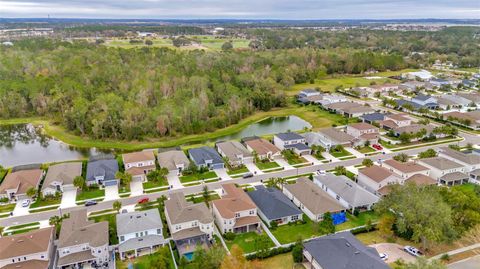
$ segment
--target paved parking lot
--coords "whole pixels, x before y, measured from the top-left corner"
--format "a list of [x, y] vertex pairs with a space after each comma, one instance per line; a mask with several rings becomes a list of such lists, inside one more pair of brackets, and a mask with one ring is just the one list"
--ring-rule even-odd
[[379, 253], [385, 253], [389, 256], [388, 257], [387, 263], [392, 263], [399, 259], [403, 259], [406, 262], [413, 262], [415, 261], [415, 257], [407, 253], [403, 250], [403, 246], [399, 245], [400, 244], [386, 243], [381, 243], [379, 244], [370, 245], [370, 246], [375, 248]]

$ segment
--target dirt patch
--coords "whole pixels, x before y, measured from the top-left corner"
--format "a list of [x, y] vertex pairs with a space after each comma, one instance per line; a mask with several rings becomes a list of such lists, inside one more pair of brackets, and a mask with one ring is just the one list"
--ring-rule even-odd
[[392, 263], [396, 261], [397, 260], [401, 259], [406, 262], [413, 262], [415, 261], [415, 257], [414, 257], [403, 250], [403, 246], [399, 245], [400, 244], [388, 243], [382, 243], [378, 244], [370, 245], [370, 246], [375, 248], [379, 253], [386, 253], [388, 256], [388, 260], [385, 261], [388, 263]]

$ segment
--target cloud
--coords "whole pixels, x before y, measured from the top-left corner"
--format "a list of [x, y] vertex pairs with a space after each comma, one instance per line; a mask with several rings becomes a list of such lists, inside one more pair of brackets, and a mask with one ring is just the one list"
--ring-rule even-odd
[[49, 15], [54, 18], [148, 18], [152, 19], [173, 18], [191, 19], [196, 18], [216, 18], [287, 19], [380, 19], [403, 18], [480, 18], [480, 0], [474, 0], [370, 0], [0, 0], [0, 17], [38, 17], [43, 18]]

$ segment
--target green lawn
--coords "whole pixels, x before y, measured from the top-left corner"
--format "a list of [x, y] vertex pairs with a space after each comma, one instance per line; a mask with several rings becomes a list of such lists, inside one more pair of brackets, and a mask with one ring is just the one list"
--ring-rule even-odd
[[291, 253], [285, 253], [278, 255], [274, 256], [261, 260], [255, 260], [256, 262], [256, 267], [254, 268], [263, 269], [291, 269], [305, 268], [303, 267], [296, 267], [294, 268], [293, 257]]
[[302, 157], [295, 154], [284, 154], [283, 156], [286, 160], [288, 163], [288, 164], [292, 165], [306, 163], [307, 161], [306, 159]]
[[344, 149], [342, 147], [341, 151], [338, 151], [334, 149], [333, 148], [330, 152], [331, 155], [337, 158], [342, 157], [351, 156], [352, 154]]
[[148, 181], [143, 183], [143, 188], [145, 189], [149, 189], [161, 187], [168, 186], [168, 182], [167, 180], [164, 180], [156, 182], [154, 181]]
[[16, 205], [17, 204], [13, 203], [11, 204], [1, 205], [0, 208], [0, 213], [8, 213], [14, 210], [14, 209]]
[[9, 171], [6, 169], [1, 169], [0, 172], [0, 184], [3, 180], [3, 179], [7, 173]]
[[[154, 265], [151, 265], [152, 260], [158, 255], [162, 255], [161, 254], [157, 252], [150, 255], [147, 255], [135, 258], [134, 260], [129, 260], [121, 261], [118, 257], [116, 260], [116, 268], [119, 269], [127, 269], [129, 264], [131, 263], [133, 264], [133, 268], [138, 269], [144, 269], [155, 268]], [[175, 269], [174, 262], [172, 256], [168, 254], [169, 262], [169, 267], [167, 268], [161, 268], [164, 269]], [[169, 251], [168, 246], [165, 246], [166, 250], [165, 251], [169, 254], [170, 254], [170, 249]]]
[[367, 219], [370, 219], [372, 223], [378, 222], [379, 216], [372, 211], [365, 211], [367, 212], [362, 212], [357, 216], [352, 215], [348, 213], [347, 212], [347, 217], [348, 221], [339, 225], [336, 226], [337, 231], [349, 229], [356, 227], [361, 226], [366, 224]]
[[278, 227], [274, 230], [271, 229], [271, 231], [277, 240], [282, 244], [294, 242], [300, 238], [304, 240], [319, 235], [317, 227], [319, 225], [310, 220], [304, 213], [303, 218], [307, 223], [301, 224], [290, 224], [282, 225]]
[[278, 168], [280, 167], [280, 165], [274, 161], [270, 162], [257, 162], [256, 165], [260, 170], [265, 170], [269, 169]]
[[451, 188], [454, 188], [465, 191], [469, 192], [473, 192], [475, 190], [476, 186], [475, 184], [471, 183], [464, 183], [466, 184], [458, 185], [457, 185]]
[[230, 168], [227, 172], [228, 175], [232, 175], [248, 173], [250, 171], [244, 166], [240, 166], [242, 167], [231, 169]]
[[200, 174], [195, 174], [183, 176], [180, 176], [180, 179], [181, 183], [186, 183], [201, 180], [210, 179], [218, 177], [218, 175], [213, 171], [207, 171], [207, 172]]
[[9, 226], [7, 230], [15, 230], [24, 228], [34, 226], [38, 226], [41, 224], [38, 222], [31, 222], [33, 223], [29, 223], [13, 226]]
[[77, 190], [77, 194], [76, 201], [88, 200], [97, 198], [102, 197], [104, 197], [105, 193], [104, 189], [92, 188], [88, 190], [78, 191]]
[[118, 243], [116, 224], [116, 213], [113, 214], [109, 214], [97, 216], [89, 217], [89, 220], [94, 220], [97, 224], [98, 222], [107, 221], [109, 224], [109, 241], [111, 245], [119, 244]]
[[268, 239], [269, 243], [269, 247], [273, 247], [275, 245], [274, 244], [270, 239], [266, 233], [264, 232], [260, 235], [255, 232], [247, 232], [249, 233], [236, 234], [235, 239], [231, 241], [225, 240], [226, 244], [229, 249], [235, 244], [239, 246], [239, 247], [243, 249], [244, 253], [248, 253], [256, 251], [255, 240], [257, 238], [263, 237]]
[[359, 149], [356, 150], [360, 152], [362, 153], [366, 153], [375, 152], [375, 149], [374, 149], [369, 146], [364, 146], [366, 147], [363, 147]]
[[54, 198], [38, 199], [33, 203], [30, 206], [31, 209], [34, 208], [42, 207], [47, 206], [57, 205], [61, 203], [61, 197], [57, 197], [59, 198]]

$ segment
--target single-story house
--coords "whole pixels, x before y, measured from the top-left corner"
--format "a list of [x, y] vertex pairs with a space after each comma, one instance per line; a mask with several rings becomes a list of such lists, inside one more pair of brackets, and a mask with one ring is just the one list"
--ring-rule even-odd
[[442, 98], [449, 100], [453, 102], [458, 106], [468, 107], [472, 102], [472, 101], [463, 97], [459, 95], [453, 95], [445, 94], [447, 95], [442, 95]]
[[131, 175], [133, 179], [136, 179], [142, 181], [147, 181], [146, 175], [150, 172], [156, 169], [155, 161], [155, 157], [152, 150], [144, 150], [144, 151], [122, 154], [122, 158], [125, 168], [125, 172]]
[[360, 185], [365, 187], [369, 190], [373, 192], [378, 192], [384, 187], [393, 184], [398, 184], [402, 182], [399, 176], [393, 173], [389, 170], [380, 166], [374, 165], [372, 166], [359, 169], [358, 174], [357, 181]]
[[337, 145], [341, 145], [347, 147], [352, 146], [355, 139], [354, 137], [336, 128], [330, 127], [332, 128], [327, 128], [321, 129], [316, 132], [309, 133], [305, 134], [308, 145], [320, 145], [328, 150], [333, 147]]
[[325, 236], [314, 239], [303, 243], [304, 247], [303, 254], [306, 260], [309, 264], [307, 267], [311, 269], [389, 269], [390, 267], [380, 258], [379, 254], [375, 248], [363, 245], [351, 232], [341, 232], [334, 234]]
[[273, 138], [274, 145], [278, 147], [281, 150], [293, 150], [296, 154], [301, 155], [309, 154], [311, 153], [311, 149], [306, 145], [306, 138], [296, 133], [290, 132], [288, 133], [283, 133], [275, 134]]
[[274, 145], [268, 141], [264, 139], [256, 137], [253, 137], [249, 138], [245, 138], [242, 140], [248, 150], [253, 153], [256, 153], [257, 157], [262, 160], [269, 159], [271, 160], [281, 156], [281, 151]]
[[427, 95], [419, 94], [417, 95], [410, 100], [415, 103], [416, 103], [421, 106], [427, 106], [427, 104], [435, 104], [437, 103], [437, 99], [435, 97]]
[[385, 119], [386, 113], [375, 112], [373, 113], [367, 114], [359, 116], [359, 120], [360, 118], [362, 121], [362, 122], [371, 124], [382, 121]]
[[7, 198], [10, 200], [20, 200], [28, 198], [26, 194], [29, 189], [32, 188], [38, 190], [41, 180], [44, 174], [43, 170], [40, 169], [40, 165], [27, 165], [23, 166], [19, 166], [12, 168], [12, 172], [8, 173], [0, 185], [0, 198]]
[[341, 102], [330, 104], [325, 105], [324, 108], [335, 113], [343, 115], [347, 117], [357, 117], [375, 112], [371, 107], [362, 105], [358, 103], [345, 101], [346, 102]]
[[476, 111], [464, 112], [459, 112], [455, 111], [443, 114], [443, 118], [450, 121], [454, 121], [469, 127], [475, 130], [480, 130], [480, 110], [474, 110]]
[[304, 97], [317, 96], [321, 94], [322, 93], [314, 89], [303, 89], [303, 91], [302, 89], [298, 95], [298, 97]]
[[181, 175], [182, 171], [188, 168], [190, 164], [190, 161], [186, 155], [182, 150], [177, 149], [169, 150], [168, 151], [158, 152], [157, 157], [159, 166], [163, 168], [167, 168], [170, 174], [175, 175]]
[[45, 196], [54, 195], [58, 192], [63, 192], [64, 190], [68, 190], [75, 189], [73, 182], [76, 176], [81, 176], [82, 172], [82, 162], [68, 162], [49, 166], [42, 187], [42, 194]]
[[224, 163], [222, 158], [213, 148], [205, 146], [202, 147], [190, 149], [188, 151], [190, 158], [195, 164], [198, 167], [206, 167], [210, 169], [220, 169], [224, 168]]
[[333, 198], [340, 202], [340, 204], [349, 210], [353, 211], [356, 210], [370, 210], [375, 203], [380, 199], [375, 195], [359, 185], [347, 177], [342, 175], [341, 176], [337, 176], [331, 173], [327, 173], [323, 175], [318, 175], [314, 177], [314, 183], [320, 187]]
[[433, 133], [434, 128], [435, 127], [431, 125], [417, 124], [416, 123], [410, 125], [396, 128], [392, 130], [395, 136], [399, 136], [403, 133], [407, 133], [411, 135], [414, 135], [418, 133], [423, 130], [427, 131], [426, 132], [425, 134], [422, 138], [412, 137], [411, 140], [419, 140], [423, 138], [424, 137], [427, 137], [433, 135], [438, 138], [444, 136], [444, 134], [438, 133], [437, 134]]
[[113, 155], [100, 155], [96, 156], [91, 156], [87, 164], [87, 172], [86, 181], [87, 185], [117, 185], [118, 181], [116, 177], [116, 174], [119, 170], [118, 162]]
[[286, 184], [283, 188], [283, 193], [312, 220], [316, 222], [322, 220], [325, 213], [329, 212], [333, 214], [343, 212], [347, 209], [318, 186], [307, 178], [302, 177], [302, 178], [297, 179], [296, 183], [292, 184]]
[[411, 119], [399, 114], [389, 114], [385, 116], [384, 120], [379, 123], [381, 127], [387, 130], [394, 129], [411, 125], [412, 122]]
[[222, 157], [226, 158], [230, 166], [235, 167], [243, 165], [246, 163], [253, 163], [253, 156], [240, 142], [236, 141], [229, 141], [225, 142], [221, 142], [215, 143], [218, 151]]
[[274, 187], [266, 188], [262, 185], [263, 186], [257, 186], [255, 191], [251, 191], [247, 193], [256, 205], [258, 209], [257, 212], [261, 219], [269, 226], [272, 221], [277, 223], [278, 225], [287, 224], [291, 222], [295, 222], [302, 219], [303, 212], [297, 208], [293, 202], [288, 199], [281, 191]]

